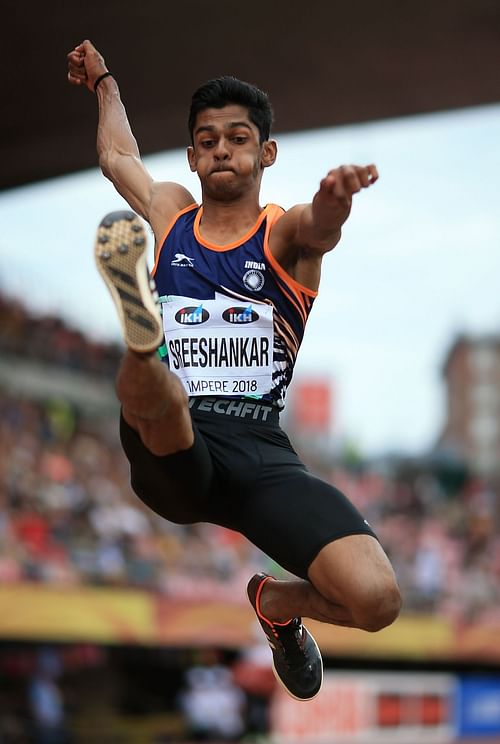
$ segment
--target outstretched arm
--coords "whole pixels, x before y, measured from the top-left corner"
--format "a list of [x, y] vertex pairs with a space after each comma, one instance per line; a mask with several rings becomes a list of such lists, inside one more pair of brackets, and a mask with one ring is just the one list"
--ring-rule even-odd
[[[142, 162], [136, 140], [132, 133], [116, 82], [111, 75], [101, 78], [95, 91], [99, 108], [99, 118], [97, 134], [97, 148], [99, 163], [103, 173], [111, 182], [132, 208], [150, 223], [157, 235], [164, 230], [166, 224], [176, 212], [194, 201], [190, 193], [179, 184], [154, 182]], [[96, 81], [108, 71], [104, 59], [90, 41], [86, 40], [68, 54], [68, 79], [71, 84], [84, 86], [93, 93]]]
[[270, 237], [270, 248], [274, 256], [287, 272], [300, 283], [314, 290], [319, 286], [321, 260], [324, 254], [332, 250], [340, 239], [342, 226], [350, 214], [354, 194], [371, 185], [378, 179], [378, 172], [375, 165], [360, 166], [350, 165], [331, 170], [321, 182], [318, 190], [310, 204], [298, 205], [289, 210], [273, 227]]

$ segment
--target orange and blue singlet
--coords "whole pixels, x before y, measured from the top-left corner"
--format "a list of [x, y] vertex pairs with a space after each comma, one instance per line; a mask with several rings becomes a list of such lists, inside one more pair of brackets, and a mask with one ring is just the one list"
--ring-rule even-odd
[[194, 204], [176, 214], [162, 238], [153, 273], [163, 310], [168, 362], [171, 370], [181, 377], [189, 395], [249, 396], [271, 400], [282, 408], [308, 317], [317, 293], [301, 285], [286, 273], [271, 253], [269, 247], [270, 228], [285, 212], [273, 203], [266, 206], [253, 226], [239, 241], [223, 246], [217, 246], [203, 239], [199, 231], [203, 208]]

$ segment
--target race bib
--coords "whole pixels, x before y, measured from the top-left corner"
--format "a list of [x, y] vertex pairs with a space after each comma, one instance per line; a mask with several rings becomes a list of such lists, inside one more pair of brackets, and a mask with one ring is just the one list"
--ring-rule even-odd
[[273, 344], [273, 307], [267, 304], [233, 300], [218, 294], [215, 299], [202, 301], [176, 296], [162, 298], [163, 322], [170, 370], [182, 380], [189, 396], [196, 396], [216, 394], [225, 395], [263, 395], [270, 392], [272, 380]]

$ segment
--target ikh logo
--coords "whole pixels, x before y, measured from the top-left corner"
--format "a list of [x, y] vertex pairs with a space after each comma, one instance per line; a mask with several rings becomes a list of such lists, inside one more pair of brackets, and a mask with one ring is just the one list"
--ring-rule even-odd
[[251, 305], [247, 307], [234, 307], [226, 309], [223, 313], [222, 316], [225, 321], [235, 324], [244, 324], [254, 322], [259, 319], [259, 315], [253, 310]]
[[175, 315], [175, 319], [177, 323], [185, 325], [192, 325], [201, 324], [207, 321], [210, 317], [208, 311], [204, 309], [202, 305], [195, 307], [189, 307], [181, 308]]
[[194, 263], [194, 259], [189, 257], [184, 254], [176, 253], [174, 258], [171, 262], [171, 266], [189, 267], [193, 267]]

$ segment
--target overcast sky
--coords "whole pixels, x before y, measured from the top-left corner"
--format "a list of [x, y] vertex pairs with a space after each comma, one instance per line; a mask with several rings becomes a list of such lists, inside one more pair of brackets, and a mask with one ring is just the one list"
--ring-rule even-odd
[[[296, 377], [313, 373], [330, 377], [336, 389], [336, 434], [350, 439], [368, 455], [397, 450], [415, 454], [431, 447], [443, 423], [444, 401], [441, 367], [451, 343], [459, 332], [477, 334], [500, 331], [500, 223], [497, 182], [500, 171], [500, 104], [467, 110], [278, 136], [278, 162], [264, 174], [262, 204], [272, 200], [286, 208], [311, 199], [326, 171], [340, 164], [376, 162], [380, 173], [380, 182], [357, 196], [340, 245], [325, 259], [320, 291], [309, 321], [296, 370]], [[69, 323], [100, 339], [118, 339], [119, 331], [114, 309], [94, 267], [92, 250], [96, 227], [103, 215], [125, 204], [97, 169], [0, 193], [0, 289], [22, 297], [31, 310], [61, 313]], [[182, 182], [199, 199], [197, 179], [189, 172], [183, 150], [144, 158], [154, 178]]]

